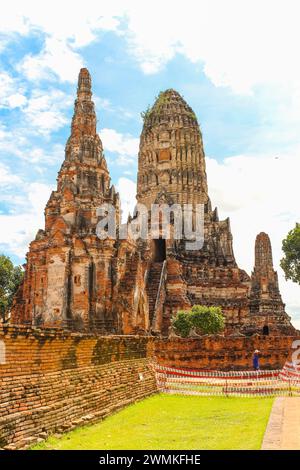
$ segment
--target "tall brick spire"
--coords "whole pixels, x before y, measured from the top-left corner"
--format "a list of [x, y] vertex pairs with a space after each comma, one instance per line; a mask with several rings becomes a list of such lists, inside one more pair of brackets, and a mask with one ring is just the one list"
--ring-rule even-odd
[[12, 311], [12, 321], [18, 321], [49, 325], [77, 325], [85, 326], [92, 324], [104, 328], [113, 323], [109, 293], [111, 289], [111, 282], [109, 262], [113, 245], [103, 246], [96, 235], [96, 227], [98, 220], [97, 209], [104, 203], [112, 204], [119, 214], [119, 196], [110, 185], [110, 178], [103, 152], [101, 140], [96, 131], [96, 115], [92, 98], [90, 73], [84, 68], [79, 73], [77, 93], [71, 127], [71, 134], [66, 144], [65, 157], [57, 179], [57, 190], [52, 192], [45, 209], [45, 229], [39, 231], [35, 240], [30, 244], [24, 282]]
[[71, 137], [74, 140], [86, 136], [96, 136], [96, 115], [94, 107], [94, 103], [92, 102], [91, 79], [89, 72], [86, 68], [81, 68], [78, 79], [77, 96], [75, 103], [74, 113], [72, 121], [71, 132]]
[[80, 71], [78, 78], [78, 85], [77, 92], [78, 100], [85, 101], [91, 100], [92, 93], [91, 86], [91, 77], [89, 72], [87, 68], [82, 68]]
[[102, 168], [107, 171], [106, 162], [103, 153], [103, 148], [101, 140], [97, 133], [96, 125], [97, 121], [94, 104], [92, 100], [92, 95], [91, 78], [89, 72], [86, 68], [82, 68], [79, 73], [77, 91], [77, 97], [75, 101], [74, 110], [71, 127], [71, 134], [66, 145], [66, 161], [77, 160], [82, 162], [86, 161], [90, 164], [101, 164]]

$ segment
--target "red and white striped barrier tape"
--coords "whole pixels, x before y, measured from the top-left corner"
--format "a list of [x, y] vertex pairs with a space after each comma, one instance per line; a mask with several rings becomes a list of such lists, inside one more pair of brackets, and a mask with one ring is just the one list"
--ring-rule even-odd
[[211, 378], [216, 378], [223, 377], [229, 379], [239, 379], [260, 378], [277, 377], [280, 371], [278, 370], [272, 370], [264, 371], [260, 370], [256, 371], [231, 371], [227, 372], [221, 371], [201, 370], [191, 369], [182, 369], [157, 365], [156, 368], [157, 373], [161, 373], [169, 375], [192, 377]]
[[292, 363], [287, 363], [282, 370], [236, 371], [225, 372], [178, 368], [156, 365], [156, 374], [158, 386], [161, 391], [168, 393], [177, 393], [191, 395], [216, 395], [257, 396], [298, 395], [300, 395], [300, 368], [294, 368]]

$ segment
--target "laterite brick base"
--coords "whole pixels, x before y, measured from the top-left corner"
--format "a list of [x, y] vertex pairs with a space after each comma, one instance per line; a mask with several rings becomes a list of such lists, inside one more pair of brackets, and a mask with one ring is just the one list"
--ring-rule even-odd
[[255, 349], [260, 350], [260, 364], [263, 369], [281, 369], [292, 352], [292, 344], [295, 339], [299, 339], [299, 337], [285, 336], [264, 336], [254, 335], [250, 337], [227, 337], [215, 335], [217, 336], [205, 336], [197, 338], [180, 339], [182, 338], [162, 339], [155, 341], [155, 356], [158, 363], [162, 365], [187, 368], [197, 368], [209, 370], [247, 370], [252, 369], [252, 357]]
[[51, 433], [58, 433], [69, 430], [79, 425], [94, 422], [131, 403], [157, 392], [154, 369], [155, 361], [163, 365], [200, 369], [235, 370], [252, 368], [252, 355], [255, 348], [261, 350], [261, 364], [263, 368], [274, 369], [281, 368], [290, 354], [293, 337], [273, 337], [269, 336], [235, 337], [212, 336], [184, 339], [177, 338], [163, 339], [146, 336], [101, 336], [50, 329], [39, 329], [9, 326], [0, 328], [0, 448], [12, 449], [25, 448], [33, 443], [45, 438]]
[[79, 425], [96, 421], [110, 414], [114, 411], [128, 404], [145, 397], [157, 391], [152, 362], [152, 339], [145, 337], [101, 337], [52, 331], [42, 331], [11, 327], [0, 331], [0, 341], [5, 344], [6, 364], [0, 365], [0, 447], [11, 449], [25, 447], [45, 437], [50, 433], [69, 430]]

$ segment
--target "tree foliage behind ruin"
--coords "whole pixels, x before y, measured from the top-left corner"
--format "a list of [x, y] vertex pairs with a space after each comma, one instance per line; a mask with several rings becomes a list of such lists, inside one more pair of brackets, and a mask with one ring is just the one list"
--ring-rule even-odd
[[14, 266], [10, 258], [4, 255], [0, 255], [0, 318], [4, 319], [6, 314], [12, 306], [13, 298], [18, 288], [22, 281], [24, 275], [23, 270], [21, 266]]
[[287, 237], [283, 240], [282, 245], [282, 249], [284, 253], [284, 256], [281, 260], [280, 265], [284, 272], [286, 280], [291, 280], [296, 283], [300, 284], [300, 224], [297, 222], [295, 228], [288, 233]]

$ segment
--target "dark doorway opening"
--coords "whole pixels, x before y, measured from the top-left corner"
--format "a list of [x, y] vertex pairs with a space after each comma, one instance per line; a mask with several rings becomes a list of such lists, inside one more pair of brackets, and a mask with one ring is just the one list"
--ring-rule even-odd
[[166, 240], [164, 239], [154, 239], [153, 241], [152, 239], [153, 249], [153, 261], [156, 262], [163, 262], [166, 258]]
[[263, 328], [263, 335], [268, 336], [269, 334], [269, 328], [266, 324]]

